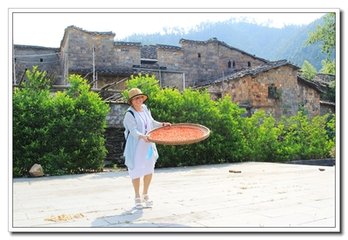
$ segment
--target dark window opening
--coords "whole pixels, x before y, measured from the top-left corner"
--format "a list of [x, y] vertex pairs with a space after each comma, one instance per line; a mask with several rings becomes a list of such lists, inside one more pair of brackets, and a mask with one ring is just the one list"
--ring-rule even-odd
[[268, 98], [274, 99], [278, 99], [279, 97], [279, 93], [278, 95], [277, 89], [274, 84], [272, 84], [268, 86]]
[[235, 61], [233, 61], [232, 65], [233, 63], [233, 67], [235, 67], [236, 63], [235, 65]]
[[252, 62], [248, 61], [248, 67], [251, 67], [251, 63]]
[[228, 61], [228, 68], [231, 68], [231, 61]]
[[43, 62], [43, 58], [40, 58], [40, 62]]
[[198, 58], [201, 58], [201, 53], [198, 53]]
[[215, 96], [216, 94], [216, 99], [221, 99], [222, 97], [222, 93], [216, 93]]

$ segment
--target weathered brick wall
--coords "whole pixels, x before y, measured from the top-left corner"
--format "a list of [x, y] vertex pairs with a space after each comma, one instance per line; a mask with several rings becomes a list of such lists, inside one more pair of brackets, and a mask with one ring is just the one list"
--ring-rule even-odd
[[94, 38], [93, 38], [87, 33], [73, 28], [67, 29], [66, 38], [67, 38], [66, 45], [67, 43], [66, 50], [66, 55], [68, 59], [68, 68], [71, 69], [76, 69], [76, 68], [80, 69], [89, 68], [92, 72], [93, 54], [93, 47], [95, 44]]
[[164, 72], [162, 73], [162, 77], [161, 86], [164, 87], [171, 87], [176, 88], [180, 90], [183, 90], [184, 82], [184, 77], [183, 73], [178, 73]]
[[[257, 77], [258, 81], [262, 84], [262, 88], [263, 92], [260, 107], [263, 103], [267, 102], [273, 106], [273, 112], [276, 118], [278, 118], [283, 115], [289, 116], [297, 114], [299, 101], [298, 96], [299, 93], [297, 81], [297, 70], [293, 68], [288, 65], [279, 67], [260, 74]], [[272, 99], [268, 98], [268, 88], [272, 83], [276, 88], [279, 95], [279, 99]]]
[[[277, 119], [284, 115], [289, 116], [297, 114], [299, 107], [303, 106], [308, 112], [311, 117], [320, 113], [319, 99], [320, 97], [318, 92], [312, 88], [302, 84], [299, 84], [297, 80], [297, 70], [287, 65], [278, 68], [272, 69], [266, 72], [262, 72], [253, 77], [248, 75], [226, 82], [215, 85], [208, 88], [208, 92], [220, 92], [223, 86], [224, 91], [223, 94], [227, 94], [231, 96], [231, 100], [243, 106], [250, 106], [252, 112], [258, 109], [263, 109], [267, 112], [272, 114]], [[276, 87], [279, 98], [277, 99], [269, 97], [268, 90], [270, 85]]]
[[335, 108], [335, 104], [333, 103], [325, 102], [321, 102], [320, 105], [320, 115], [331, 114], [335, 114], [336, 110]]
[[123, 131], [124, 131], [122, 128], [108, 127], [105, 132], [105, 136], [106, 140], [105, 146], [108, 151], [108, 153], [106, 157], [105, 158], [105, 163], [107, 163], [122, 164], [124, 160], [123, 159], [122, 144], [124, 140]]
[[167, 69], [175, 71], [181, 71], [184, 64], [184, 62], [183, 58], [184, 54], [182, 49], [178, 47], [162, 46], [158, 46], [157, 49], [157, 55], [158, 63], [160, 66], [164, 66], [168, 68]]
[[93, 67], [93, 48], [94, 50], [94, 60], [95, 68], [100, 69], [119, 69], [123, 67], [131, 68], [135, 64], [140, 64], [140, 53], [141, 47], [140, 43], [136, 43], [114, 42], [115, 34], [110, 32], [106, 33], [97, 33], [89, 32], [76, 28], [72, 27], [67, 29], [66, 33], [64, 37], [63, 46], [68, 55], [69, 68], [74, 69], [80, 69], [89, 68], [91, 71]]
[[115, 103], [109, 102], [110, 110], [106, 118], [107, 122], [107, 128], [105, 134], [106, 142], [106, 146], [108, 153], [105, 160], [108, 162], [119, 163], [123, 163], [122, 154], [123, 156], [122, 148], [122, 144], [124, 140], [124, 132], [123, 121], [124, 115], [128, 108], [128, 104]]
[[199, 42], [185, 41], [181, 43], [184, 54], [183, 58], [185, 63], [182, 68], [187, 73], [186, 77], [187, 81], [187, 85], [196, 85], [201, 82], [209, 80], [214, 73], [218, 74], [219, 71], [217, 61], [218, 63], [218, 57], [216, 53], [213, 53], [212, 48], [208, 49], [204, 42]]
[[120, 66], [127, 67], [131, 67], [134, 65], [140, 65], [141, 51], [141, 46], [139, 43], [135, 43], [131, 44], [131, 43], [116, 42], [111, 50], [113, 54], [112, 59], [110, 59], [110, 63], [112, 63], [115, 67]]
[[127, 110], [129, 106], [128, 104], [124, 103], [119, 103], [109, 102], [110, 111], [109, 112], [106, 118], [107, 123], [108, 127], [114, 127], [118, 128], [119, 127], [123, 127], [123, 119], [124, 115]]
[[184, 40], [180, 42], [182, 47], [184, 56], [183, 57], [184, 62], [182, 68], [187, 74], [187, 79], [188, 85], [193, 85], [213, 79], [218, 79], [236, 70], [252, 66], [257, 66], [265, 63], [259, 59], [243, 53], [242, 52], [227, 46], [216, 39], [212, 39], [207, 41], [196, 41]]
[[62, 82], [61, 61], [59, 55], [59, 48], [48, 48], [44, 47], [28, 46], [16, 45], [13, 52], [14, 58], [15, 67], [13, 68], [13, 72], [15, 75], [13, 82], [16, 84], [25, 79], [25, 70], [27, 69], [31, 70], [33, 65], [37, 65], [41, 71], [46, 71], [48, 76], [53, 80], [54, 84], [61, 84]]
[[[213, 51], [218, 54], [218, 60], [219, 70], [228, 73], [235, 70], [238, 70], [250, 67], [258, 66], [264, 64], [264, 62], [256, 58], [254, 58], [249, 55], [243, 53], [234, 49], [221, 44], [220, 44], [215, 47], [216, 49]], [[230, 66], [229, 68], [229, 63], [227, 62], [230, 62]]]
[[310, 117], [313, 117], [320, 114], [320, 96], [319, 92], [314, 90], [314, 89], [300, 83], [299, 82], [298, 89], [299, 87], [298, 102], [299, 107], [304, 107]]

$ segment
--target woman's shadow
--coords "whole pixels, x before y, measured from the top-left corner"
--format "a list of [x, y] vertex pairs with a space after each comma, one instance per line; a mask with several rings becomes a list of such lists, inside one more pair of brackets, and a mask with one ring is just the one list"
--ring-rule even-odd
[[121, 213], [122, 214], [107, 216], [103, 216], [95, 219], [91, 224], [92, 227], [131, 227], [135, 221], [143, 216], [143, 209], [137, 209], [134, 207], [132, 208]]
[[150, 208], [137, 209], [134, 207], [119, 214], [115, 215], [98, 217], [91, 223], [91, 227], [100, 228], [140, 228], [145, 227], [143, 228], [160, 227], [174, 227], [178, 228], [183, 227], [189, 227], [181, 224], [169, 223], [158, 223], [150, 222], [147, 220], [142, 221], [141, 218], [146, 211], [152, 209]]

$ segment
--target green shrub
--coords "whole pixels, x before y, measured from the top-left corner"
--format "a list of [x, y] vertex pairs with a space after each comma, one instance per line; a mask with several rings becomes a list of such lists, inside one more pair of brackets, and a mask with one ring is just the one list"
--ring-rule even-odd
[[50, 93], [49, 80], [45, 79], [46, 74], [34, 67], [32, 71], [27, 71], [28, 82], [26, 82], [22, 88], [14, 90], [13, 99], [13, 174], [15, 177], [27, 175], [30, 168], [35, 162], [41, 164], [46, 174], [55, 175], [75, 173], [90, 171], [101, 171], [106, 153], [104, 134], [106, 125], [106, 115], [109, 109], [107, 105], [102, 101], [99, 95], [89, 90], [89, 86], [84, 79], [77, 75], [71, 75], [68, 80], [71, 87], [65, 92]]
[[[199, 91], [188, 88], [181, 92], [179, 90], [168, 88], [160, 90], [156, 80], [152, 77], [139, 75], [128, 82], [128, 89], [134, 87], [138, 87], [149, 96], [148, 105], [155, 119], [159, 121], [167, 121], [173, 123], [194, 123], [201, 124], [207, 127], [211, 130], [211, 134], [209, 138], [199, 143], [188, 145], [170, 146], [162, 145], [158, 145], [158, 149], [161, 157], [157, 163], [157, 167], [168, 167], [194, 165], [208, 164], [226, 162], [241, 161], [244, 155], [242, 127], [242, 114], [245, 112], [235, 104], [230, 101], [228, 97], [218, 101], [212, 101], [207, 91]], [[125, 91], [124, 96], [127, 96]]]
[[50, 142], [47, 136], [49, 130], [50, 112], [52, 101], [49, 90], [49, 80], [46, 79], [46, 72], [40, 73], [36, 67], [34, 67], [32, 72], [27, 70], [26, 74], [29, 81], [23, 83], [23, 87], [14, 89], [13, 96], [13, 176], [21, 176], [27, 174], [31, 166], [38, 161], [41, 157], [47, 153], [46, 145]]
[[[160, 121], [168, 121], [174, 123], [190, 122], [205, 125], [212, 131], [209, 138], [197, 144], [173, 146], [158, 145], [160, 156], [157, 167], [167, 167], [246, 161], [267, 161], [276, 162], [300, 159], [320, 158], [332, 156], [335, 146], [335, 121], [334, 116], [320, 116], [310, 119], [301, 110], [296, 116], [284, 118], [277, 122], [271, 115], [266, 115], [265, 111], [256, 111], [251, 117], [241, 118], [245, 111], [232, 102], [228, 96], [216, 101], [212, 101], [209, 94], [205, 91], [186, 89], [182, 92], [176, 89], [160, 89], [154, 76], [140, 75], [131, 78], [127, 84], [128, 88], [137, 87], [149, 96], [147, 104], [151, 110], [154, 118]], [[123, 94], [126, 96], [127, 90]]]
[[274, 118], [269, 115], [267, 116], [265, 112], [261, 110], [262, 111], [257, 111], [250, 117], [245, 119], [245, 124], [244, 135], [246, 140], [247, 152], [248, 160], [253, 161], [279, 161], [279, 157], [277, 153], [277, 149], [279, 148], [279, 144], [278, 140], [280, 133], [280, 131]]
[[328, 121], [328, 115], [322, 116], [317, 116], [311, 119], [302, 112], [298, 112], [298, 114], [289, 118], [283, 118], [279, 125], [281, 132], [281, 138], [280, 145], [278, 149], [278, 155], [284, 160], [307, 159], [315, 159], [327, 157], [330, 157], [330, 152], [334, 144], [334, 140], [330, 138], [330, 131], [328, 130], [335, 131], [332, 128], [332, 122]]

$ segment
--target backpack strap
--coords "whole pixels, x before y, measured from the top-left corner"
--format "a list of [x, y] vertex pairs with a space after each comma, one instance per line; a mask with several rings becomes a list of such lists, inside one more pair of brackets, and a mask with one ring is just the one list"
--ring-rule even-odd
[[[129, 129], [126, 137], [123, 142], [122, 147], [123, 151], [125, 151], [125, 146], [128, 139], [128, 137], [130, 133]], [[128, 111], [125, 113], [130, 112], [134, 118], [135, 120], [135, 116], [133, 111], [130, 110], [126, 110]]]
[[128, 109], [127, 112], [130, 112], [135, 119], [135, 117], [134, 112], [132, 110]]
[[[135, 116], [133, 111], [129, 109], [128, 108], [127, 112], [130, 112], [134, 118], [135, 120]], [[126, 140], [127, 140], [130, 133], [129, 129], [127, 135]]]

